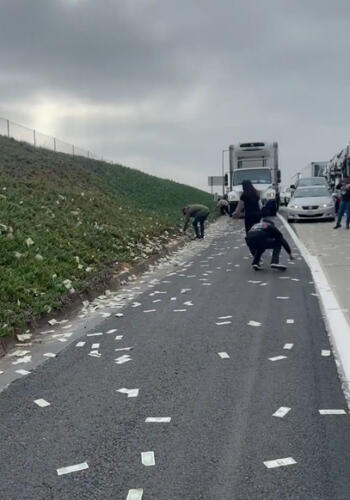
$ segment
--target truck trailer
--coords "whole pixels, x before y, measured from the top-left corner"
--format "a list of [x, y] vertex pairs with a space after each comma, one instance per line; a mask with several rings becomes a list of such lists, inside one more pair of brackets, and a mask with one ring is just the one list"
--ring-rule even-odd
[[229, 159], [230, 173], [228, 198], [231, 213], [235, 210], [243, 190], [242, 182], [249, 179], [260, 194], [260, 199], [263, 206], [268, 205], [273, 215], [276, 215], [280, 203], [279, 184], [281, 181], [281, 174], [278, 165], [278, 142], [244, 142], [229, 146]]

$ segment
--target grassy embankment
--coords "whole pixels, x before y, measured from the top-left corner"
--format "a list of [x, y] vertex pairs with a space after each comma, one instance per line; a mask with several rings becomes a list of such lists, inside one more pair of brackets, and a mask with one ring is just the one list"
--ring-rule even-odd
[[178, 232], [181, 222], [181, 207], [189, 203], [203, 203], [213, 208], [212, 197], [207, 193], [191, 187], [145, 174], [139, 171], [118, 165], [36, 149], [28, 145], [0, 136], [0, 301], [0, 336], [7, 335], [26, 326], [35, 317], [39, 317], [60, 307], [63, 297], [70, 293], [80, 292], [87, 288], [89, 279], [103, 270], [119, 263], [131, 263], [152, 253], [173, 234]]

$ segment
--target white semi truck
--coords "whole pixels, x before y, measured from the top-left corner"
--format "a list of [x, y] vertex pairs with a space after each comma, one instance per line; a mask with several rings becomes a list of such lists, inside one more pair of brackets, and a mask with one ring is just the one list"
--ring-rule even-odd
[[278, 167], [278, 142], [245, 142], [229, 146], [230, 173], [229, 184], [228, 200], [230, 204], [231, 214], [237, 205], [242, 193], [242, 182], [249, 179], [259, 192], [261, 201], [264, 206], [268, 205], [273, 215], [276, 214], [280, 204], [279, 185], [281, 181], [281, 173]]

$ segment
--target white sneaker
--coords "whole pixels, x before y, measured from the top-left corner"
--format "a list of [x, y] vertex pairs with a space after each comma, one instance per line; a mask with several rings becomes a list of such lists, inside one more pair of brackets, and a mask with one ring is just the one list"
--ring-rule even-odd
[[252, 266], [256, 271], [261, 270], [264, 268], [259, 264], [253, 264]]
[[278, 264], [272, 263], [270, 267], [273, 269], [284, 270], [288, 269], [286, 268], [288, 267], [282, 264]]

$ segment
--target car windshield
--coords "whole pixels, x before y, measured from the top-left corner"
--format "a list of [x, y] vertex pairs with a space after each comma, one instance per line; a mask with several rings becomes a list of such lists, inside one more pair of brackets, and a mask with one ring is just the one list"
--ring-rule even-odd
[[254, 184], [271, 184], [271, 173], [269, 169], [247, 169], [243, 171], [235, 170], [233, 177], [233, 185], [241, 185], [244, 180], [250, 180]]
[[294, 194], [294, 198], [300, 198], [319, 197], [330, 197], [330, 195], [326, 187], [311, 187], [307, 188], [297, 189]]
[[326, 185], [326, 181], [324, 178], [320, 177], [320, 178], [315, 177], [313, 178], [301, 178], [298, 182], [297, 188], [298, 187], [306, 186], [321, 185]]

